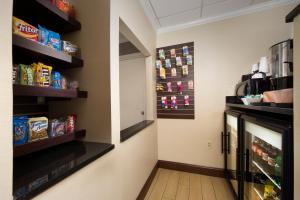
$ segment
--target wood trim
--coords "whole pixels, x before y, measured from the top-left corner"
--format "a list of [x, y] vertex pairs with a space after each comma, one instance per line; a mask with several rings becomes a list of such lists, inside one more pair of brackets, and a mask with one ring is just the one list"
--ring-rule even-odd
[[145, 198], [148, 191], [151, 185], [151, 183], [152, 183], [157, 172], [159, 167], [158, 166], [158, 162], [157, 162], [154, 167], [146, 182], [143, 187], [138, 196], [136, 199], [137, 200], [144, 200], [144, 198]]
[[285, 19], [286, 23], [289, 23], [294, 21], [294, 18], [300, 14], [300, 4], [298, 5], [289, 13], [288, 14]]
[[200, 174], [209, 176], [225, 178], [225, 173], [224, 169], [220, 168], [207, 167], [203, 166], [189, 164], [174, 162], [168, 161], [158, 160], [158, 168], [162, 168], [167, 169], [181, 171], [192, 173]]

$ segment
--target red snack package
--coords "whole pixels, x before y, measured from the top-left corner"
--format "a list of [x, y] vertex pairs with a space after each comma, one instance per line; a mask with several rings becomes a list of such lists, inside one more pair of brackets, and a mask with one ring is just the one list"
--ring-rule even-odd
[[68, 134], [74, 133], [75, 129], [75, 125], [77, 116], [74, 114], [67, 117], [67, 128], [66, 126], [67, 130], [66, 129], [67, 133]]

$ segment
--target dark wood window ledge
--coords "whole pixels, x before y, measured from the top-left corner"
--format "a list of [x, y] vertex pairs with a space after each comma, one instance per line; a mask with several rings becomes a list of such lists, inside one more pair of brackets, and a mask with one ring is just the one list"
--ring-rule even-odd
[[114, 149], [114, 144], [87, 142], [74, 141], [68, 143], [62, 144], [51, 148], [14, 159], [13, 180], [13, 191], [14, 199], [19, 200], [27, 200], [31, 199], [77, 171], [99, 158]]
[[154, 123], [154, 120], [145, 120], [143, 121], [138, 123], [132, 126], [125, 129], [120, 132], [121, 136], [120, 141], [123, 142], [127, 140], [138, 133], [142, 130], [149, 126], [153, 123]]

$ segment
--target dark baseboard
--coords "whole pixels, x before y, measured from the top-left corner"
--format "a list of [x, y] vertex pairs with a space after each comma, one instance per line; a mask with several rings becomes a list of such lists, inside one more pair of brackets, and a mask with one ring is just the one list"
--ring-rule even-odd
[[187, 172], [192, 173], [200, 174], [210, 176], [225, 178], [225, 174], [224, 169], [220, 168], [205, 167], [203, 166], [194, 165], [182, 163], [167, 161], [159, 160], [158, 163], [158, 168], [161, 168], [174, 170]]
[[136, 199], [137, 200], [144, 200], [153, 180], [158, 170], [158, 162], [157, 162], [152, 171], [143, 187], [138, 196]]

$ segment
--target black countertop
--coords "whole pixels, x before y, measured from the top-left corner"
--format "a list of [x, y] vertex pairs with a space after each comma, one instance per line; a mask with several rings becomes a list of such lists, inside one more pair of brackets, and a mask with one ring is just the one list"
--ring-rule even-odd
[[153, 123], [155, 122], [152, 120], [145, 120], [132, 126], [125, 129], [120, 132], [121, 136], [120, 137], [120, 141], [123, 142], [127, 140], [139, 132]]
[[13, 191], [14, 199], [21, 200], [31, 199], [47, 189], [90, 163], [115, 148], [113, 144], [74, 141], [69, 143], [64, 144], [42, 151], [18, 158], [14, 158], [13, 181]]

